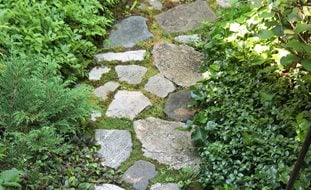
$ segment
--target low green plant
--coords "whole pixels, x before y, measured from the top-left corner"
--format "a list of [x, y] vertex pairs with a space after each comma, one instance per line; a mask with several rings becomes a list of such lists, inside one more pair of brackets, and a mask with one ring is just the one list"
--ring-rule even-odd
[[[252, 7], [244, 3], [240, 3], [239, 8], [234, 8], [223, 13], [223, 18], [215, 23], [207, 23], [201, 30], [201, 35], [207, 38], [208, 42], [203, 42], [198, 46], [205, 54], [205, 61], [201, 68], [205, 79], [192, 88], [192, 96], [199, 111], [192, 121], [188, 121], [188, 126], [196, 127], [192, 137], [196, 144], [202, 161], [201, 168], [201, 182], [206, 188], [215, 189], [281, 189], [285, 187], [302, 141], [304, 137], [311, 120], [311, 100], [310, 96], [311, 80], [308, 65], [304, 64], [304, 60], [309, 59], [309, 52], [305, 51], [310, 47], [310, 33], [305, 30], [310, 23], [306, 1], [277, 1], [273, 3], [261, 0], [262, 4]], [[295, 189], [310, 189], [311, 168], [307, 166], [311, 162], [310, 150], [305, 165], [295, 185]], [[294, 28], [287, 23], [286, 18], [276, 16], [280, 13], [276, 9], [278, 5], [285, 15], [290, 16], [292, 8], [304, 10], [302, 20], [293, 23]], [[289, 59], [289, 55], [294, 54], [298, 59]], [[302, 29], [298, 31], [299, 23], [304, 23]], [[297, 31], [287, 34], [288, 30]]]
[[98, 0], [78, 1], [78, 2], [62, 0], [47, 1], [31, 0], [0, 0], [0, 29], [0, 55], [10, 55], [13, 53], [21, 55], [36, 54], [42, 55], [45, 60], [53, 61], [61, 67], [61, 71], [64, 76], [72, 78], [85, 76], [87, 67], [92, 61], [92, 57], [96, 50], [96, 40], [102, 41], [102, 37], [107, 33], [106, 29], [110, 26], [113, 20], [113, 16], [109, 8], [117, 3], [117, 0], [104, 1], [102, 5]]
[[13, 168], [9, 170], [6, 170], [0, 173], [0, 190], [11, 189], [20, 189], [22, 188], [20, 184], [19, 185], [20, 178], [20, 174], [21, 176], [22, 172], [14, 168]]
[[89, 120], [91, 111], [96, 108], [92, 102], [92, 93], [90, 87], [81, 85], [72, 89], [68, 88], [69, 82], [65, 82], [57, 74], [57, 66], [54, 64], [47, 64], [32, 56], [31, 59], [28, 57], [16, 57], [5, 59], [0, 62], [2, 69], [0, 73], [0, 137], [1, 141], [0, 150], [0, 170], [6, 170], [13, 168], [24, 171], [24, 175], [20, 182], [22, 186], [28, 189], [53, 189], [63, 187], [74, 187], [74, 188], [90, 186], [97, 181], [100, 177], [105, 176], [106, 168], [101, 168], [99, 161], [95, 155], [97, 149], [90, 137], [86, 138], [88, 132], [87, 121]]

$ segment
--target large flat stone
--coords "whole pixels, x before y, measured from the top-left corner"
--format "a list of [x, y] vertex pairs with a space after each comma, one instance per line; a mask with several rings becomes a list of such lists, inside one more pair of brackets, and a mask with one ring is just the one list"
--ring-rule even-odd
[[141, 83], [142, 79], [144, 75], [147, 71], [147, 68], [143, 67], [144, 66], [132, 65], [119, 65], [115, 67], [116, 72], [120, 81], [124, 81], [128, 83], [129, 84], [137, 84]]
[[164, 111], [167, 116], [171, 119], [172, 119], [176, 121], [185, 121], [189, 119], [194, 116], [194, 111], [189, 108], [189, 104], [190, 106], [192, 102], [191, 93], [190, 91], [182, 90], [184, 91], [180, 91], [170, 94], [165, 105]]
[[204, 21], [212, 21], [216, 19], [216, 15], [208, 5], [206, 1], [199, 0], [195, 1], [195, 2], [177, 6], [177, 7], [170, 9], [167, 11], [155, 16], [155, 18], [159, 24], [161, 28], [162, 28], [167, 32], [187, 32], [192, 30], [197, 27]]
[[124, 189], [112, 184], [104, 184], [100, 185], [95, 185], [95, 190], [124, 190]]
[[92, 111], [91, 114], [91, 121], [95, 122], [96, 120], [102, 116], [102, 113], [98, 111]]
[[152, 185], [150, 189], [151, 190], [180, 190], [179, 186], [177, 184], [173, 183], [168, 183], [164, 184], [159, 183]]
[[149, 79], [146, 85], [145, 84], [145, 89], [150, 92], [162, 98], [166, 97], [169, 93], [174, 91], [176, 89], [173, 83], [167, 79], [161, 74], [158, 74], [150, 78]]
[[142, 111], [147, 107], [152, 105], [149, 99], [140, 92], [138, 91], [126, 91], [122, 90], [117, 92], [111, 104], [110, 104], [106, 113], [106, 116], [116, 118], [127, 118], [132, 120]]
[[146, 50], [137, 50], [133, 51], [130, 51], [118, 53], [110, 52], [106, 53], [96, 54], [94, 57], [96, 61], [96, 62], [111, 61], [119, 61], [123, 62], [134, 61], [143, 61], [145, 56]]
[[103, 100], [103, 101], [107, 99], [109, 94], [115, 91], [120, 85], [118, 82], [111, 81], [109, 82], [108, 82], [101, 86], [95, 89], [94, 92], [95, 96], [96, 96], [102, 100]]
[[154, 36], [149, 31], [146, 23], [147, 19], [143, 17], [139, 16], [132, 16], [123, 20], [119, 23], [113, 27], [117, 29], [111, 31], [108, 41], [108, 45], [105, 45], [106, 48], [117, 47], [119, 46], [128, 48], [133, 47], [139, 42], [146, 40]]
[[[143, 10], [153, 9], [158, 10], [162, 10], [163, 6], [161, 2], [158, 0], [143, 0], [143, 2], [140, 6], [139, 8], [141, 8]], [[143, 3], [146, 3], [150, 5], [151, 6], [147, 6], [146, 4]]]
[[164, 42], [160, 42], [154, 45], [153, 52], [154, 63], [162, 75], [163, 74], [166, 78], [181, 86], [188, 87], [203, 79], [202, 74], [199, 73], [199, 68], [203, 60], [203, 55], [199, 52], [196, 51], [191, 47], [184, 45], [177, 45]]
[[110, 70], [110, 68], [106, 67], [95, 67], [90, 71], [89, 76], [89, 80], [100, 80], [102, 75], [109, 72]]
[[96, 141], [101, 145], [101, 147], [98, 153], [100, 158], [102, 159], [102, 164], [103, 166], [107, 166], [115, 169], [119, 167], [121, 163], [125, 161], [129, 157], [132, 150], [132, 142], [130, 132], [125, 130], [112, 130], [96, 129], [95, 136]]
[[137, 138], [141, 141], [143, 148], [144, 156], [154, 159], [161, 163], [166, 164], [170, 166], [175, 169], [181, 169], [182, 167], [186, 167], [197, 168], [199, 163], [199, 158], [195, 154], [193, 150], [193, 146], [191, 142], [191, 134], [192, 133], [178, 130], [175, 129], [179, 127], [184, 123], [179, 122], [175, 122], [167, 121], [155, 118], [150, 117], [146, 119], [134, 121], [134, 127], [136, 134]]
[[157, 173], [157, 172], [154, 165], [151, 163], [141, 160], [137, 161], [136, 161], [133, 166], [130, 167], [125, 173], [123, 177], [124, 181], [130, 184], [132, 184], [134, 190], [143, 190], [147, 189], [148, 184], [150, 179], [152, 179]]

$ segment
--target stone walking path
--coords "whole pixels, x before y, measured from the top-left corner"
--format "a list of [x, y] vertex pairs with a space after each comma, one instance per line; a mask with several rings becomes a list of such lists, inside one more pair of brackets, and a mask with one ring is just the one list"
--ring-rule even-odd
[[[124, 118], [132, 121], [135, 132], [131, 134], [130, 130], [105, 128], [97, 129], [95, 139], [101, 147], [98, 153], [103, 165], [115, 169], [119, 168], [130, 156], [133, 149], [133, 138], [138, 139], [141, 144], [141, 149], [146, 160], [138, 160], [123, 174], [123, 181], [136, 190], [144, 190], [149, 187], [153, 190], [176, 190], [180, 189], [176, 183], [162, 183], [150, 184], [150, 180], [158, 174], [155, 163], [163, 164], [177, 170], [185, 167], [189, 167], [194, 170], [199, 167], [199, 158], [193, 151], [190, 132], [176, 130], [194, 115], [194, 111], [190, 109], [191, 99], [189, 87], [203, 78], [199, 71], [199, 67], [203, 59], [203, 55], [189, 45], [200, 41], [198, 34], [188, 35], [183, 34], [193, 30], [204, 20], [215, 20], [216, 16], [205, 1], [199, 0], [194, 2], [176, 6], [157, 15], [150, 15], [164, 32], [173, 33], [175, 44], [166, 42], [163, 38], [155, 42], [152, 48], [138, 48], [138, 45], [145, 41], [152, 41], [154, 36], [149, 30], [150, 24], [147, 19], [139, 15], [126, 18], [114, 26], [107, 41], [104, 45], [105, 48], [112, 48], [110, 52], [93, 55], [98, 66], [93, 68], [89, 74], [89, 80], [96, 84], [94, 95], [98, 97], [101, 102], [106, 102], [102, 112], [92, 112], [92, 121], [108, 118]], [[151, 109], [159, 103], [153, 99], [165, 101], [162, 110], [166, 116], [156, 119], [152, 114], [141, 116], [140, 114], [145, 110]], [[166, 7], [158, 0], [141, 0], [139, 8], [143, 10], [152, 9], [159, 11]], [[95, 190], [122, 190], [122, 188], [112, 184], [95, 185]], [[112, 81], [106, 81], [99, 86], [102, 77], [115, 74]], [[142, 62], [150, 60], [150, 53], [153, 62], [142, 64]], [[149, 76], [151, 68], [157, 72]], [[121, 47], [122, 51], [116, 51], [114, 47]], [[152, 159], [153, 163], [146, 161]], [[176, 32], [181, 33], [176, 36]]]

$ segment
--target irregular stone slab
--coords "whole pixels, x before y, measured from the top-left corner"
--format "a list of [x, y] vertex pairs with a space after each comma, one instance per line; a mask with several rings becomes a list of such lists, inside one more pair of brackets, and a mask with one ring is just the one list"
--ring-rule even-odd
[[175, 169], [180, 169], [184, 167], [198, 168], [199, 162], [199, 158], [195, 154], [192, 149], [194, 148], [191, 142], [191, 133], [184, 131], [176, 130], [176, 128], [181, 126], [183, 123], [179, 122], [175, 122], [167, 121], [155, 118], [150, 117], [146, 119], [134, 121], [134, 127], [136, 134], [137, 138], [141, 141], [143, 148], [144, 156], [154, 159], [161, 163], [169, 165]]
[[177, 42], [187, 44], [196, 43], [201, 41], [200, 36], [197, 34], [193, 34], [191, 35], [181, 35], [174, 38]]
[[189, 108], [188, 107], [192, 102], [191, 94], [190, 91], [183, 90], [183, 91], [176, 92], [169, 95], [168, 99], [165, 105], [164, 111], [167, 116], [171, 119], [178, 121], [185, 121], [189, 119], [193, 116], [195, 112]]
[[104, 85], [99, 87], [94, 90], [94, 92], [95, 96], [99, 97], [101, 100], [105, 100], [107, 99], [109, 94], [115, 91], [120, 85], [118, 82], [111, 81], [104, 84]]
[[166, 97], [169, 93], [175, 91], [176, 88], [175, 87], [173, 83], [167, 79], [161, 74], [158, 74], [150, 78], [149, 79], [147, 83], [144, 88], [149, 92], [150, 92], [162, 98]]
[[106, 116], [110, 117], [119, 118], [127, 118], [132, 120], [144, 109], [148, 106], [151, 106], [151, 103], [149, 99], [140, 92], [138, 91], [118, 91], [114, 98], [114, 99], [111, 104], [110, 104], [106, 113]]
[[97, 186], [96, 184], [95, 186], [95, 190], [124, 190], [124, 189], [112, 184], [104, 184]]
[[124, 81], [128, 83], [129, 84], [137, 84], [141, 83], [143, 77], [146, 72], [147, 72], [147, 68], [142, 66], [134, 65], [119, 65], [115, 67], [116, 72], [120, 81]]
[[164, 184], [159, 183], [152, 185], [150, 189], [151, 190], [180, 190], [179, 186], [177, 184], [173, 183], [168, 183]]
[[153, 52], [154, 63], [162, 75], [163, 74], [166, 78], [181, 86], [188, 87], [194, 84], [198, 81], [203, 79], [202, 75], [199, 72], [199, 68], [203, 59], [203, 55], [199, 52], [196, 51], [191, 47], [184, 45], [177, 45], [164, 42], [160, 42], [154, 45]]
[[231, 0], [216, 0], [217, 4], [222, 8], [230, 8], [231, 6]]
[[120, 53], [116, 53], [112, 52], [98, 54], [94, 56], [96, 61], [98, 62], [109, 61], [119, 61], [123, 62], [134, 61], [140, 61], [144, 60], [144, 55], [145, 57], [146, 50], [138, 50], [134, 51], [129, 51]]
[[154, 165], [152, 163], [141, 160], [137, 161], [136, 161], [133, 166], [130, 167], [125, 173], [123, 177], [124, 181], [132, 185], [135, 190], [145, 190], [147, 187], [150, 179], [152, 179], [157, 173], [157, 172]]
[[89, 76], [89, 80], [100, 80], [101, 76], [104, 74], [109, 72], [110, 70], [110, 68], [106, 67], [95, 67], [90, 71]]
[[120, 46], [128, 48], [133, 47], [139, 42], [146, 40], [154, 36], [149, 31], [146, 23], [147, 19], [146, 18], [139, 16], [131, 16], [121, 21], [121, 23], [115, 25], [116, 30], [112, 30], [108, 39], [109, 43], [109, 44], [104, 46], [107, 48], [116, 47]]
[[195, 2], [177, 6], [177, 7], [170, 9], [167, 11], [155, 16], [155, 18], [159, 24], [161, 28], [162, 28], [167, 32], [185, 32], [190, 31], [197, 27], [204, 21], [212, 21], [216, 19], [216, 15], [208, 5], [206, 1], [199, 0], [195, 1]]
[[158, 0], [145, 0], [145, 2], [147, 2], [154, 8], [152, 9], [161, 10], [163, 7], [162, 3]]
[[115, 169], [119, 167], [121, 163], [125, 161], [129, 157], [132, 150], [132, 142], [130, 132], [126, 130], [112, 130], [96, 129], [95, 136], [97, 143], [101, 145], [101, 147], [98, 153], [100, 158], [102, 159], [102, 162], [101, 162], [103, 166], [107, 166]]
[[98, 111], [92, 111], [91, 114], [91, 121], [95, 122], [97, 119], [98, 117], [99, 119], [102, 115], [102, 113]]

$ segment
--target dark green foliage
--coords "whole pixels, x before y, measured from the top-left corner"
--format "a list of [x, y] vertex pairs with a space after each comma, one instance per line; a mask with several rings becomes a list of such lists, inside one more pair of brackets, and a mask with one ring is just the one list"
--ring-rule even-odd
[[[240, 5], [240, 7], [226, 12], [222, 21], [209, 24], [202, 28], [202, 35], [209, 38], [208, 43], [203, 43], [198, 47], [204, 49], [206, 60], [202, 68], [206, 78], [193, 88], [193, 98], [196, 102], [196, 107], [202, 110], [187, 124], [196, 126], [192, 137], [196, 143], [202, 160], [201, 181], [206, 187], [213, 189], [281, 189], [286, 184], [301, 144], [311, 120], [311, 77], [309, 72], [297, 64], [286, 67], [280, 64], [284, 52], [290, 53], [281, 47], [286, 43], [268, 30], [263, 30], [274, 18], [270, 14], [268, 6], [250, 9], [248, 5]], [[310, 189], [311, 168], [310, 167], [311, 159], [309, 151], [304, 168], [295, 186], [296, 189]], [[306, 57], [302, 49], [301, 55]]]
[[[31, 59], [26, 57], [12, 58], [1, 62], [0, 81], [0, 137], [1, 141], [0, 148], [0, 169], [3, 170], [9, 169], [14, 167], [25, 172], [22, 178], [22, 186], [31, 189], [53, 189], [64, 186], [66, 180], [69, 187], [88, 186], [93, 187], [88, 183], [95, 181], [101, 176], [105, 175], [106, 168], [100, 168], [99, 163], [95, 156], [96, 149], [93, 141], [85, 139], [87, 130], [83, 125], [90, 117], [91, 111], [95, 108], [91, 102], [92, 94], [90, 88], [84, 85], [71, 89], [68, 88], [69, 83], [64, 82], [56, 73], [57, 69], [55, 65], [42, 63], [34, 55]], [[85, 135], [79, 135], [83, 132]]]
[[43, 57], [60, 65], [62, 73], [67, 77], [80, 77], [85, 75], [88, 64], [90, 64], [92, 57], [96, 50], [95, 42], [95, 38], [99, 39], [106, 34], [107, 27], [111, 25], [113, 18], [108, 8], [117, 2], [117, 0], [105, 1], [103, 6], [98, 0], [81, 0], [77, 1], [57, 0], [50, 1], [32, 0], [0, 0], [0, 56], [4, 54], [9, 55], [13, 53], [21, 55], [24, 54], [39, 54]]

